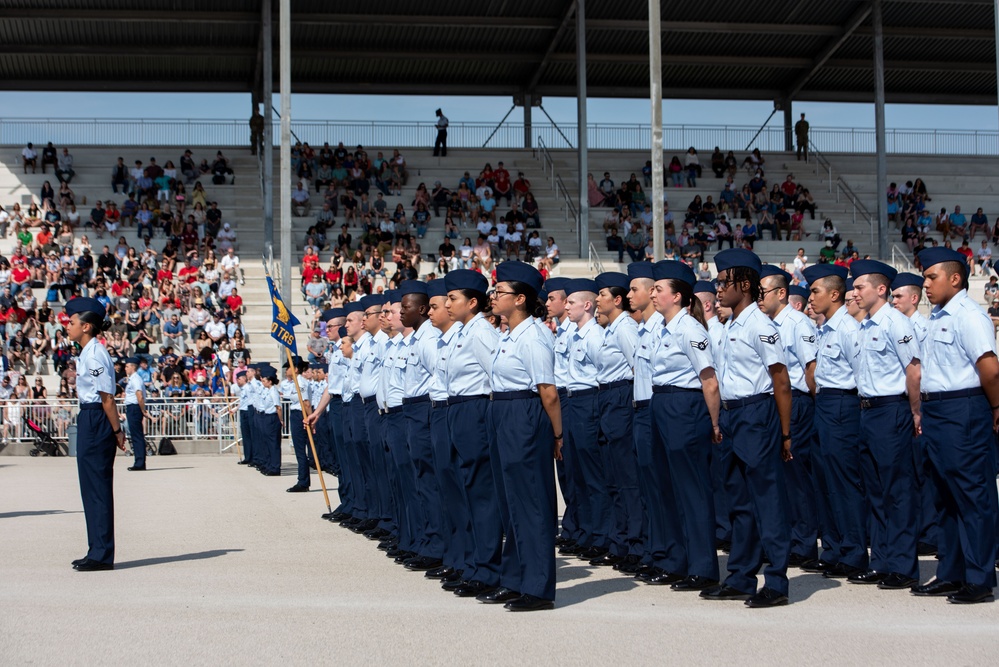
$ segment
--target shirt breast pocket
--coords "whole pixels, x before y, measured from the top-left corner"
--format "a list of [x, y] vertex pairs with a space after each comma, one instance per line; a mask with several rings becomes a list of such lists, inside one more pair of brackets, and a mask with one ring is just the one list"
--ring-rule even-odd
[[932, 347], [934, 359], [942, 366], [953, 366], [957, 354], [955, 344], [955, 337], [953, 331], [938, 331], [934, 334]]
[[652, 352], [650, 348], [646, 345], [639, 345], [636, 349], [636, 357], [647, 361], [651, 360]]
[[865, 351], [869, 356], [878, 357], [882, 357], [886, 355], [887, 351], [887, 340], [882, 336], [869, 339], [864, 346]]

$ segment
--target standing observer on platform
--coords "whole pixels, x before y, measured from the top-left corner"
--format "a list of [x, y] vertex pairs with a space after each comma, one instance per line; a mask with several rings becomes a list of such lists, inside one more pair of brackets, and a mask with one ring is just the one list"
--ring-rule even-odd
[[447, 155], [447, 130], [449, 123], [447, 118], [439, 107], [435, 112], [437, 119], [436, 123], [437, 135], [435, 140], [434, 151], [433, 155], [443, 157]]
[[113, 469], [116, 446], [124, 452], [125, 436], [120, 424], [114, 398], [115, 390], [114, 369], [109, 353], [95, 337], [105, 329], [106, 310], [97, 299], [78, 297], [67, 303], [65, 310], [70, 319], [66, 327], [69, 339], [83, 347], [77, 359], [77, 391], [79, 402], [77, 450], [77, 465], [88, 536], [88, 554], [83, 558], [73, 561], [72, 565], [78, 571], [94, 571], [114, 569], [114, 524]]
[[128, 429], [132, 444], [134, 456], [134, 465], [127, 468], [131, 471], [145, 471], [146, 445], [142, 417], [148, 417], [145, 407], [145, 387], [142, 377], [136, 372], [140, 362], [139, 357], [131, 357], [127, 359], [125, 369], [128, 380], [126, 385], [124, 402]]

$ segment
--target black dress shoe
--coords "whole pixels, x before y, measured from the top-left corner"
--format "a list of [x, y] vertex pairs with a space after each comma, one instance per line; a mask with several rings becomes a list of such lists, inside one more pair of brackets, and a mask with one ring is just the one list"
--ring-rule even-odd
[[889, 573], [878, 572], [874, 570], [869, 570], [864, 572], [855, 574], [847, 577], [847, 579], [850, 583], [859, 584], [877, 584], [887, 577]]
[[589, 561], [589, 565], [594, 566], [613, 566], [620, 562], [622, 558], [611, 553], [607, 553], [602, 556]]
[[842, 563], [837, 563], [827, 570], [823, 572], [823, 577], [828, 578], [848, 578], [855, 575], [862, 574], [864, 570]]
[[816, 559], [809, 558], [792, 552], [789, 556], [788, 563], [789, 567], [793, 567], [800, 568], [804, 563], [813, 561]]
[[391, 534], [389, 532], [381, 528], [377, 528], [365, 532], [364, 535], [367, 539], [374, 541], [380, 541]]
[[88, 560], [86, 557], [74, 560], [71, 564], [74, 568], [82, 564]]
[[411, 551], [407, 551], [400, 554], [393, 559], [396, 564], [404, 564], [405, 562], [418, 556], [419, 555]]
[[373, 530], [378, 527], [379, 520], [373, 518], [362, 521], [355, 526], [350, 528], [354, 533], [361, 534], [368, 531]]
[[716, 540], [716, 550], [721, 551], [725, 553], [729, 553], [731, 549], [731, 541], [727, 540]]
[[744, 592], [723, 584], [720, 584], [704, 590], [700, 592], [700, 597], [709, 600], [749, 600], [754, 595]]
[[937, 546], [923, 542], [919, 542], [917, 546], [917, 555], [921, 556], [925, 556], [936, 555], [938, 552]]
[[386, 554], [387, 557], [394, 559], [401, 555], [410, 553], [407, 551], [396, 547], [396, 548], [388, 550]]
[[958, 592], [952, 594], [947, 597], [948, 602], [958, 604], [971, 604], [992, 601], [994, 597], [992, 588], [982, 585], [965, 584]]
[[145, 471], [146, 469], [145, 465], [141, 466], [136, 466], [132, 465], [134, 466], [130, 466], [126, 469], [129, 471]]
[[280, 471], [269, 471], [267, 472], [262, 472], [263, 475], [268, 477], [281, 476], [281, 475]]
[[446, 591], [453, 592], [459, 588], [467, 584], [467, 581], [460, 578], [453, 580], [445, 580], [442, 584], [441, 588]]
[[297, 484], [287, 490], [288, 493], [301, 493], [309, 491], [309, 487]]
[[642, 580], [655, 576], [660, 573], [665, 572], [665, 570], [652, 565], [642, 565], [635, 573], [635, 578]]
[[236, 463], [239, 465], [246, 465], [250, 462], [246, 460], [241, 460]]
[[566, 537], [560, 537], [556, 539], [556, 546], [558, 549], [576, 542], [570, 538]]
[[554, 608], [554, 601], [547, 600], [526, 594], [508, 602], [504, 605], [505, 609], [516, 612], [527, 611], [549, 610]]
[[114, 564], [104, 563], [89, 559], [85, 559], [84, 562], [74, 566], [74, 570], [82, 572], [101, 571], [105, 571], [114, 570]]
[[959, 582], [952, 582], [935, 580], [926, 584], [912, 586], [911, 591], [912, 595], [921, 596], [933, 597], [942, 596], [948, 596], [961, 590], [964, 586]]
[[442, 561], [436, 558], [424, 556], [420, 556], [415, 562], [405, 564], [406, 568], [412, 571], [428, 571], [436, 569], [442, 565]]
[[442, 565], [441, 566], [427, 571], [424, 576], [430, 579], [443, 579], [454, 572], [453, 568]]
[[718, 581], [697, 575], [691, 575], [680, 581], [676, 582], [671, 585], [672, 589], [678, 591], [701, 591], [717, 585]]
[[480, 581], [475, 580], [471, 580], [460, 586], [453, 591], [456, 596], [461, 597], [476, 597], [493, 591], [495, 587], [486, 584]]
[[329, 514], [329, 520], [334, 521], [340, 521], [346, 518], [348, 518], [351, 516], [349, 514], [343, 511], [338, 510], [333, 512]]
[[787, 596], [772, 589], [764, 587], [755, 595], [749, 598], [745, 603], [746, 606], [752, 608], [767, 608], [787, 605], [789, 601]]
[[608, 554], [608, 550], [603, 548], [595, 547], [590, 547], [577, 554], [577, 558], [581, 560], [590, 561], [598, 559]]
[[831, 563], [818, 559], [810, 559], [797, 566], [802, 570], [808, 572], [822, 573], [835, 566]]
[[632, 575], [638, 572], [638, 570], [642, 567], [641, 558], [635, 555], [629, 555], [613, 566], [615, 570], [623, 574]]
[[509, 588], [501, 587], [489, 592], [476, 596], [477, 600], [485, 604], [496, 604], [505, 603], [518, 598], [522, 597], [522, 594]]
[[670, 572], [660, 569], [660, 572], [653, 576], [642, 579], [644, 582], [650, 585], [671, 585], [679, 582], [685, 579], [685, 575]]
[[909, 589], [918, 583], [918, 579], [911, 578], [897, 573], [890, 573], [878, 583], [878, 588], [884, 590], [898, 590]]
[[451, 572], [440, 578], [441, 584], [451, 584], [460, 583], [464, 582], [462, 570], [453, 569]]
[[558, 549], [558, 553], [561, 555], [578, 555], [584, 551], [584, 547], [583, 547], [577, 543], [573, 542]]
[[339, 522], [339, 525], [349, 529], [355, 526], [360, 524], [363, 520], [357, 517], [350, 516]]
[[398, 544], [398, 539], [390, 536], [383, 540], [377, 545], [377, 549], [384, 551], [389, 551], [397, 548]]

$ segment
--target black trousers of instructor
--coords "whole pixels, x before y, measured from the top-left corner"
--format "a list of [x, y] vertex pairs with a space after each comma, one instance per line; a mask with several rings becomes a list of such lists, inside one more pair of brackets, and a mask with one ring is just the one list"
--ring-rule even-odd
[[437, 134], [434, 146], [433, 156], [447, 156], [447, 133], [448, 121], [439, 108], [435, 112], [438, 118], [437, 125]]

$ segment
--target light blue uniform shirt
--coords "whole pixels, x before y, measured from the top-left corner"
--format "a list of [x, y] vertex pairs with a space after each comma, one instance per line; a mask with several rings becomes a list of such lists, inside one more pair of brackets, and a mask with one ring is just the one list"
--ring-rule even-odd
[[310, 387], [308, 397], [309, 402], [312, 409], [315, 410], [318, 406], [322, 399], [323, 394], [327, 389], [327, 382], [325, 381], [309, 380]]
[[339, 396], [343, 394], [345, 380], [350, 366], [350, 361], [344, 357], [337, 344], [327, 353], [329, 360], [327, 368], [327, 376], [325, 382], [327, 390], [331, 396]]
[[445, 334], [436, 329], [438, 333], [437, 344], [434, 354], [434, 369], [430, 392], [432, 401], [442, 401], [448, 398], [447, 384], [447, 369], [448, 359], [453, 349], [453, 341], [462, 327], [462, 323], [454, 322]]
[[[281, 398], [289, 402], [289, 409], [294, 410], [301, 411], [301, 406], [299, 402], [294, 382], [290, 380], [286, 379], [280, 382], [278, 386]], [[303, 401], [310, 401], [309, 387], [308, 384], [299, 379], [299, 386], [301, 390]]]
[[350, 402], [357, 394], [357, 388], [359, 373], [359, 354], [363, 347], [370, 338], [369, 334], [365, 332], [351, 345], [352, 355], [350, 359], [345, 359], [347, 364], [347, 368], [342, 385], [341, 398], [344, 403]]
[[672, 386], [690, 389], [701, 389], [700, 373], [707, 368], [714, 368], [714, 361], [709, 334], [696, 319], [683, 309], [653, 337], [652, 370], [652, 381], [655, 386]]
[[863, 397], [895, 396], [906, 393], [906, 369], [910, 362], [920, 358], [919, 345], [911, 322], [906, 316], [886, 303], [873, 315], [869, 315], [861, 324], [857, 380], [859, 394]]
[[135, 371], [128, 379], [124, 392], [124, 405], [138, 405], [139, 403], [137, 394], [141, 394], [145, 399], [145, 385], [139, 373]]
[[235, 384], [232, 388], [234, 392], [239, 398], [239, 411], [247, 411], [252, 405], [252, 395], [248, 383], [241, 386]]
[[358, 386], [358, 393], [365, 399], [376, 396], [379, 389], [380, 373], [386, 345], [389, 339], [383, 331], [378, 331], [367, 344], [360, 360]]
[[279, 390], [277, 386], [273, 386], [269, 388], [263, 387], [261, 382], [262, 389], [258, 403], [262, 412], [266, 414], [276, 414], [281, 402], [281, 398]]
[[847, 311], [845, 306], [841, 306], [818, 330], [815, 381], [819, 392], [824, 388], [851, 390], [858, 388], [856, 380], [860, 330], [859, 324]]
[[115, 376], [113, 364], [109, 354], [104, 346], [99, 343], [97, 339], [93, 338], [83, 347], [77, 360], [77, 395], [81, 405], [101, 402], [100, 393], [107, 393], [114, 397], [116, 389]]
[[952, 391], [980, 387], [981, 383], [976, 366], [978, 359], [989, 352], [996, 353], [994, 326], [989, 315], [962, 290], [943, 307], [935, 306], [928, 321], [927, 345], [922, 362], [921, 390], [927, 392]]
[[576, 330], [576, 325], [566, 317], [557, 327], [554, 345], [555, 361], [555, 368], [556, 384], [558, 388], [564, 388], [568, 386], [569, 382], [569, 351], [573, 336]]
[[447, 390], [449, 396], [464, 396], [485, 395], [491, 392], [490, 377], [492, 361], [498, 343], [499, 335], [495, 328], [486, 320], [482, 314], [478, 313], [454, 337], [447, 363]]
[[788, 372], [792, 389], [806, 393], [810, 392], [805, 377], [805, 367], [810, 363], [816, 360], [817, 353], [816, 332], [811, 320], [803, 313], [796, 310], [789, 305], [785, 305], [773, 320], [778, 329], [786, 355]]
[[382, 373], [385, 378], [383, 382], [383, 408], [401, 406], [405, 395], [406, 373], [408, 362], [408, 347], [405, 343], [405, 338], [402, 333], [398, 333], [390, 341], [392, 347], [386, 346], [386, 356], [383, 364]]
[[604, 333], [597, 323], [595, 316], [572, 334], [569, 352], [569, 378], [567, 388], [572, 391], [579, 391], [598, 386], [598, 362], [601, 355], [604, 341]]
[[[712, 353], [716, 358], [720, 351], [723, 339], [725, 335], [725, 326], [717, 317], [713, 317], [707, 321], [708, 327], [708, 335], [711, 343]], [[717, 359], [715, 367], [717, 368]]]
[[722, 400], [736, 400], [765, 393], [773, 394], [773, 387], [769, 367], [778, 364], [786, 366], [786, 357], [780, 341], [780, 335], [772, 321], [761, 311], [756, 303], [751, 303], [739, 316], [726, 324], [721, 349], [718, 356], [718, 373]]
[[436, 362], [437, 342], [440, 334], [428, 321], [406, 338], [407, 366], [405, 373], [405, 398], [414, 398], [430, 394], [431, 385]]
[[262, 382], [257, 378], [254, 378], [247, 386], [249, 387], [252, 407], [258, 411], [262, 411], [262, 396], [266, 390], [263, 386]]
[[918, 341], [920, 346], [920, 350], [923, 350], [929, 327], [929, 320], [917, 310], [915, 310], [909, 319], [913, 326]]
[[658, 335], [664, 324], [664, 318], [660, 313], [654, 312], [647, 321], [643, 321], [637, 328], [639, 336], [635, 352], [633, 397], [635, 401], [650, 400], [652, 396], [652, 354]]
[[550, 331], [536, 318], [529, 317], [510, 331], [501, 335], [491, 367], [491, 385], [494, 392], [506, 392], [528, 390], [536, 392], [539, 384], [555, 385], [554, 367], [555, 359], [553, 338]]
[[638, 344], [638, 325], [627, 312], [622, 312], [614, 321], [609, 323], [604, 332], [603, 352], [599, 357], [597, 363], [599, 377], [601, 384], [607, 384], [621, 380], [632, 380], [634, 376], [633, 367], [635, 350]]

